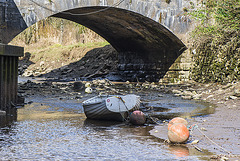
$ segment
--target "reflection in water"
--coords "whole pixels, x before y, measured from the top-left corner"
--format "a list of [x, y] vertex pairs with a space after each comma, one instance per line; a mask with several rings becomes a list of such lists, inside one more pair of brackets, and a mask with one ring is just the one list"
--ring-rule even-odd
[[[150, 135], [149, 131], [153, 131], [154, 125], [144, 126], [137, 126], [127, 125], [121, 122], [111, 122], [91, 120], [86, 119], [85, 115], [81, 112], [82, 110], [78, 103], [61, 100], [62, 102], [60, 103], [53, 99], [40, 99], [38, 98], [36, 102], [27, 105], [23, 108], [18, 110], [17, 122], [13, 116], [11, 121], [6, 118], [1, 118], [0, 141], [0, 158], [3, 160], [177, 160], [182, 157], [186, 160], [198, 160], [194, 152], [191, 152], [193, 148], [184, 147], [165, 146], [164, 140]], [[170, 100], [169, 106], [172, 108], [178, 105], [176, 104], [172, 104]], [[163, 99], [161, 105], [167, 106], [167, 102], [165, 105]]]
[[189, 148], [183, 145], [169, 145], [169, 149], [170, 153], [174, 154], [175, 155], [177, 156], [175, 157], [185, 157], [189, 156]]
[[0, 115], [0, 128], [10, 125], [8, 126], [12, 125], [10, 124], [17, 120], [17, 110], [16, 109], [12, 109], [7, 115]]

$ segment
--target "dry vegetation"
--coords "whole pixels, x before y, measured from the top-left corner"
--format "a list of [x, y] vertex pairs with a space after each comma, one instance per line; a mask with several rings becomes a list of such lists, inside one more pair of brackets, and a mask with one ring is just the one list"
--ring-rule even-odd
[[49, 73], [49, 71], [79, 60], [89, 51], [95, 48], [100, 47], [110, 44], [100, 36], [94, 32], [87, 28], [83, 26], [70, 21], [56, 18], [47, 18], [47, 19], [40, 21], [27, 29], [16, 37], [16, 38], [10, 43], [14, 45], [23, 46], [25, 51], [25, 57], [20, 59], [24, 59], [25, 61], [29, 61], [29, 65], [28, 70], [41, 70], [45, 70], [40, 67], [43, 62], [46, 70], [47, 68]]

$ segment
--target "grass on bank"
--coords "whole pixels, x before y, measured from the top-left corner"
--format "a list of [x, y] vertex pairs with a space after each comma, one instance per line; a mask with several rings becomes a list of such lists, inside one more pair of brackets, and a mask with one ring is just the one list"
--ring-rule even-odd
[[94, 48], [97, 48], [102, 47], [109, 44], [109, 43], [105, 41], [106, 42], [98, 42], [88, 43], [82, 44], [84, 43], [79, 43], [68, 45], [54, 44], [50, 46], [43, 47], [37, 48], [32, 47], [34, 46], [29, 46], [25, 48], [25, 52], [27, 52], [31, 54], [31, 59], [29, 59], [35, 63], [39, 61], [68, 61], [66, 62], [72, 61], [76, 61], [83, 57], [87, 52]]

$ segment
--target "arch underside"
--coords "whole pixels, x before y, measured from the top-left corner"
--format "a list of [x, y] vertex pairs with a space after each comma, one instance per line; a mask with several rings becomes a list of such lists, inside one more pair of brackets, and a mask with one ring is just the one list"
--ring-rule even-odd
[[[70, 20], [85, 26], [91, 29], [100, 35], [104, 38], [119, 52], [131, 52], [141, 54], [147, 54], [160, 55], [166, 53], [170, 51], [175, 53], [177, 58], [186, 48], [186, 47], [173, 33], [163, 26], [155, 21], [140, 14], [126, 10], [112, 7], [106, 7], [96, 6], [94, 7], [86, 7], [74, 9], [52, 15], [54, 17], [62, 18]], [[98, 11], [105, 9], [104, 11], [91, 14], [86, 14]]]

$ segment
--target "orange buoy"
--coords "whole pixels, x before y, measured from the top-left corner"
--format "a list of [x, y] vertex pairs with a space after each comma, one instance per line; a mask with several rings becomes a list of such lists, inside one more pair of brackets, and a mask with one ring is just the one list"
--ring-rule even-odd
[[186, 127], [188, 124], [188, 123], [184, 118], [178, 117], [177, 117], [173, 118], [173, 119], [169, 121], [168, 127], [168, 131], [172, 125], [177, 123], [181, 123], [185, 125]]
[[146, 122], [146, 118], [145, 114], [141, 111], [134, 111], [130, 116], [130, 122], [135, 125], [142, 125]]
[[176, 123], [172, 125], [171, 126], [168, 130], [168, 137], [171, 143], [185, 143], [188, 139], [190, 134], [189, 133], [189, 129], [188, 131], [187, 126], [181, 123]]

